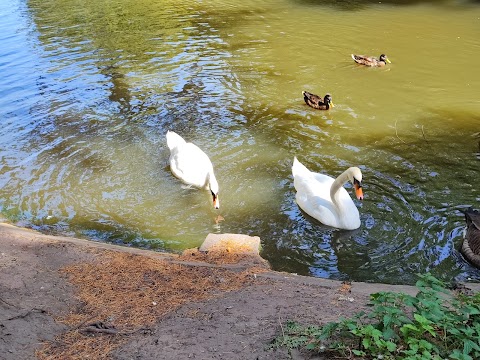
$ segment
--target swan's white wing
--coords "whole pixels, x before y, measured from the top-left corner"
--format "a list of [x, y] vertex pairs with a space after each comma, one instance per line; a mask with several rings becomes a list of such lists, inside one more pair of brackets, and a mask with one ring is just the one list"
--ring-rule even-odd
[[354, 229], [360, 227], [359, 213], [352, 200], [345, 188], [340, 188], [337, 193], [337, 199], [340, 204], [340, 207], [335, 206], [330, 196], [330, 192], [334, 179], [329, 176], [317, 173], [311, 172], [302, 165], [296, 160], [292, 171], [294, 175], [294, 186], [297, 192], [296, 196], [296, 200], [299, 206], [309, 215], [326, 225], [339, 228], [348, 229]]
[[208, 187], [208, 174], [214, 170], [211, 162], [207, 155], [202, 150], [192, 143], [185, 143], [183, 146], [177, 147], [172, 150], [170, 158], [170, 166], [173, 173], [184, 182], [201, 188]]
[[326, 225], [337, 227], [338, 226], [337, 221], [338, 216], [335, 207], [330, 198], [330, 189], [333, 179], [321, 174], [311, 173], [310, 177], [296, 176], [294, 180], [294, 185], [297, 191], [296, 198], [297, 203], [306, 213]]
[[[335, 180], [329, 176], [321, 174], [315, 174], [315, 178], [319, 187], [323, 187], [321, 191], [322, 201], [317, 200], [318, 207], [316, 216], [321, 216], [320, 221], [327, 225], [343, 229], [357, 229], [360, 225], [359, 213], [348, 191], [343, 187], [339, 188], [336, 194], [337, 206], [333, 204], [330, 194], [330, 190], [332, 185]], [[322, 199], [328, 199], [328, 203], [325, 201]]]

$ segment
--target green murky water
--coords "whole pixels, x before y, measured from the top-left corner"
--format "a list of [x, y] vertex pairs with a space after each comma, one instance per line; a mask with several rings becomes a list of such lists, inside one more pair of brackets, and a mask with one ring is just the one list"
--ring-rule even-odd
[[[264, 255], [276, 269], [329, 278], [387, 282], [412, 283], [415, 273], [430, 271], [445, 279], [480, 279], [480, 273], [465, 262], [457, 250], [462, 240], [463, 216], [458, 210], [469, 206], [480, 207], [479, 167], [480, 75], [476, 61], [480, 54], [480, 3], [465, 1], [408, 1], [396, 6], [397, 1], [242, 1], [218, 0], [183, 3], [151, 0], [86, 1], [62, 0], [4, 0], [0, 5], [0, 40], [0, 204], [6, 220], [45, 231], [176, 252], [200, 244], [209, 232], [235, 232], [261, 236]], [[291, 166], [294, 155], [312, 170], [336, 176], [352, 164], [363, 170], [365, 200], [358, 204], [363, 225], [357, 231], [340, 231], [323, 226], [300, 211], [295, 202]], [[165, 133], [172, 129], [203, 148], [211, 157], [221, 189], [221, 210], [213, 210], [207, 192], [184, 188], [169, 172]], [[332, 95], [336, 108], [327, 112], [316, 111], [304, 105], [301, 90]], [[393, 64], [381, 69], [362, 68], [354, 64], [349, 54], [388, 55]], [[225, 219], [216, 223], [218, 213]]]

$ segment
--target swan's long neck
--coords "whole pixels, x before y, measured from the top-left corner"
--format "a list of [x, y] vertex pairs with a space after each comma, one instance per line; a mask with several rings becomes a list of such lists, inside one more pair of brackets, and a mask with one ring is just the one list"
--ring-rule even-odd
[[218, 196], [219, 188], [218, 183], [212, 170], [207, 176], [207, 181], [208, 181], [207, 185], [212, 194], [213, 198], [213, 205], [217, 210], [219, 207], [219, 200]]
[[217, 194], [219, 190], [219, 186], [216, 178], [213, 172], [214, 171], [210, 171], [207, 176], [206, 181], [206, 187], [214, 193]]
[[349, 171], [348, 169], [345, 171], [337, 177], [331, 186], [330, 192], [330, 196], [332, 200], [332, 201], [337, 208], [341, 208], [341, 202], [337, 200], [338, 191], [349, 179], [348, 173]]

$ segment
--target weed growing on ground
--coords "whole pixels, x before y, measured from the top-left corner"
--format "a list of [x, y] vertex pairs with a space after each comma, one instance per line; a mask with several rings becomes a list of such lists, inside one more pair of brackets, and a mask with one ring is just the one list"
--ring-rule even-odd
[[454, 294], [446, 288], [446, 284], [429, 274], [420, 275], [416, 285], [418, 292], [416, 296], [391, 292], [379, 292], [371, 295], [369, 304], [373, 309], [369, 312], [360, 312], [349, 318], [345, 318], [319, 326], [303, 326], [294, 322], [288, 322], [282, 329], [282, 334], [273, 341], [272, 347], [284, 347], [288, 349], [301, 348], [316, 352], [333, 352], [335, 356], [347, 359], [420, 360], [438, 360], [445, 359], [468, 360], [480, 359], [480, 293], [473, 295]]

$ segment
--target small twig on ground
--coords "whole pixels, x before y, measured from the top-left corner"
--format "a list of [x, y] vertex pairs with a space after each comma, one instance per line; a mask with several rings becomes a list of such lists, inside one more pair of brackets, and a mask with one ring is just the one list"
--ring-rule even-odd
[[424, 131], [424, 127], [422, 124], [422, 129], [421, 127], [422, 131], [423, 137], [428, 144], [428, 139], [427, 141]]
[[0, 301], [10, 306], [18, 308], [18, 307], [6, 301], [0, 297]]
[[397, 128], [397, 123], [398, 119], [396, 119], [395, 122], [395, 130], [396, 136], [399, 140], [405, 144], [406, 144], [406, 142], [399, 138]]
[[285, 336], [285, 334], [284, 329], [279, 316], [278, 315], [278, 320], [281, 328], [282, 334], [283, 339]]
[[[348, 359], [349, 358], [350, 359], [354, 359], [354, 356], [352, 351], [350, 347], [348, 347], [349, 355]], [[360, 345], [359, 348], [361, 348]]]
[[153, 332], [152, 329], [148, 328], [142, 328], [132, 331], [126, 332], [122, 332], [115, 329], [104, 329], [92, 327], [87, 327], [87, 328], [79, 330], [80, 333], [102, 333], [115, 335], [119, 335], [126, 336], [134, 334], [138, 332], [143, 331], [151, 333]]
[[84, 324], [94, 319], [96, 317], [90, 317], [83, 321], [72, 329], [75, 330], [76, 330], [83, 326]]
[[119, 334], [119, 331], [115, 329], [103, 328], [99, 328], [91, 326], [90, 326], [83, 329], [79, 330], [79, 332], [84, 334], [89, 333], [102, 333], [115, 335]]
[[47, 311], [42, 309], [34, 308], [24, 314], [15, 316], [7, 319], [8, 320], [13, 320], [27, 317], [29, 315], [34, 312], [42, 313], [46, 313]]
[[142, 328], [135, 330], [126, 332], [120, 331], [114, 328], [114, 326], [107, 325], [100, 321], [100, 322], [91, 323], [84, 328], [79, 330], [79, 332], [83, 334], [92, 333], [100, 333], [114, 335], [131, 335], [140, 331], [153, 331], [149, 328]]

